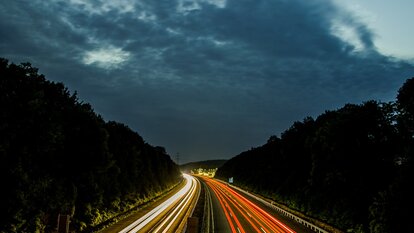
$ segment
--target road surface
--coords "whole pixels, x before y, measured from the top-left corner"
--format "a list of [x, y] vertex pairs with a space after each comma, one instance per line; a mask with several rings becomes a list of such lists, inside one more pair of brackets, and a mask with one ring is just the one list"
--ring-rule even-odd
[[209, 231], [212, 232], [249, 233], [257, 232], [264, 233], [294, 233], [298, 232], [303, 233], [313, 232], [312, 231], [295, 222], [280, 215], [271, 209], [266, 207], [259, 203], [257, 201], [242, 194], [223, 183], [213, 179], [207, 178], [201, 178], [203, 182], [207, 185], [208, 189], [211, 193], [214, 212], [214, 231]]
[[205, 201], [205, 210], [204, 214], [205, 214], [203, 221], [205, 227], [202, 229], [202, 233], [224, 233], [231, 232], [230, 226], [226, 218], [225, 213], [221, 206], [218, 197], [214, 193], [212, 189], [207, 185], [205, 178], [197, 177], [203, 185], [205, 192], [206, 196]]

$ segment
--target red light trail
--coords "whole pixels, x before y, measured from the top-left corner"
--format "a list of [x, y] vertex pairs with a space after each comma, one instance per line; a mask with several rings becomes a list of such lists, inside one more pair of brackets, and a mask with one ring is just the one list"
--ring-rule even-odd
[[226, 185], [213, 179], [203, 178], [207, 184], [216, 195], [224, 212], [231, 229], [232, 233], [258, 232], [263, 233], [297, 233], [291, 229], [280, 221], [246, 198]]

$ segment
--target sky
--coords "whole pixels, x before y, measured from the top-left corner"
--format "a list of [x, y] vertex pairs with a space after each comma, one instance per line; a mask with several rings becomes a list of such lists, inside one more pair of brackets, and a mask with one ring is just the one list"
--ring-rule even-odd
[[174, 160], [179, 155], [179, 163], [213, 159], [228, 159], [246, 150], [264, 144], [271, 135], [279, 135], [293, 123], [309, 116], [315, 117], [327, 110], [334, 110], [348, 103], [361, 103], [368, 100], [392, 101], [405, 80], [414, 76], [414, 33], [412, 29], [414, 1], [410, 0], [311, 0], [141, 0], [15, 0], [0, 2], [0, 56], [14, 63], [29, 62], [50, 80], [63, 83], [83, 101], [91, 104], [96, 112], [106, 120], [122, 122], [138, 133], [150, 144], [164, 147]]

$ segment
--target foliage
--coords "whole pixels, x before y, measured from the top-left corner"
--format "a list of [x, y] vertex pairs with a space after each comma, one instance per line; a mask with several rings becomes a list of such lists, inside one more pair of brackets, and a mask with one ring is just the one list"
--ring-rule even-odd
[[200, 168], [207, 169], [214, 169], [219, 167], [223, 165], [227, 160], [208, 160], [204, 161], [191, 162], [184, 164], [180, 165], [180, 169], [185, 172], [190, 172], [191, 170]]
[[69, 214], [72, 218], [72, 230], [77, 232], [89, 230], [120, 212], [144, 201], [178, 182], [180, 178], [179, 168], [164, 151], [145, 143], [141, 137], [126, 126], [115, 122], [106, 122], [94, 112], [90, 105], [79, 101], [75, 94], [71, 94], [63, 84], [47, 81], [43, 75], [38, 74], [37, 69], [27, 63], [19, 65], [9, 64], [7, 60], [0, 58], [0, 181], [3, 187], [0, 208], [4, 214], [0, 221], [0, 232], [51, 232], [56, 225], [57, 214]]
[[408, 232], [409, 214], [413, 207], [411, 198], [414, 194], [410, 187], [413, 182], [413, 170], [412, 159], [414, 144], [414, 78], [408, 80], [399, 91], [396, 103], [381, 103], [369, 101], [359, 105], [349, 104], [335, 111], [327, 111], [315, 119], [309, 117], [301, 122], [296, 122], [279, 137], [273, 136], [263, 146], [244, 152], [225, 163], [216, 173], [216, 177], [223, 179], [234, 177], [234, 183], [285, 204], [308, 215], [329, 223], [343, 230], [354, 232]]

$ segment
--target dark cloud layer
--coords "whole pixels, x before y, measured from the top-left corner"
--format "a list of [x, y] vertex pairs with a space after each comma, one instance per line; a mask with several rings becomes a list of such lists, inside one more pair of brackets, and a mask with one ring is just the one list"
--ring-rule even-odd
[[253, 146], [261, 145], [271, 134], [278, 134], [290, 126], [293, 121], [301, 119], [308, 115], [315, 116], [327, 109], [337, 108], [348, 102], [358, 103], [370, 99], [386, 101], [393, 100], [399, 86], [414, 73], [413, 65], [402, 60], [382, 55], [375, 49], [373, 32], [354, 16], [327, 0], [306, 1], [298, 0], [174, 0], [144, 1], [122, 0], [118, 1], [102, 0], [89, 1], [79, 0], [28, 1], [18, 0], [0, 2], [0, 55], [18, 63], [28, 61], [34, 64], [50, 79], [64, 82], [72, 91], [77, 90], [82, 99], [92, 104], [105, 119], [124, 122], [140, 133], [151, 144], [164, 145], [171, 154], [180, 153], [183, 162], [202, 159], [227, 158]]

